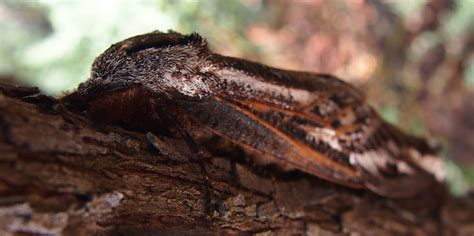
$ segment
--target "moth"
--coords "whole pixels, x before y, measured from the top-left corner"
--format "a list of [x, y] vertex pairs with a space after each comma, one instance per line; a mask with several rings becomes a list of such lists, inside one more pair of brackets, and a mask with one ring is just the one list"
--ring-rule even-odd
[[126, 121], [142, 129], [159, 128], [163, 122], [180, 122], [181, 116], [186, 116], [192, 124], [204, 128], [214, 134], [270, 160], [285, 169], [295, 169], [337, 184], [356, 189], [367, 189], [384, 196], [396, 198], [413, 196], [442, 181], [443, 177], [442, 163], [433, 146], [425, 140], [405, 133], [385, 121], [366, 103], [364, 95], [352, 85], [330, 75], [277, 69], [258, 63], [213, 53], [209, 48], [205, 39], [196, 33], [184, 35], [171, 31], [167, 33], [154, 32], [129, 38], [112, 45], [93, 62], [90, 78], [68, 97], [87, 97], [89, 109], [95, 116], [108, 122], [119, 122]]

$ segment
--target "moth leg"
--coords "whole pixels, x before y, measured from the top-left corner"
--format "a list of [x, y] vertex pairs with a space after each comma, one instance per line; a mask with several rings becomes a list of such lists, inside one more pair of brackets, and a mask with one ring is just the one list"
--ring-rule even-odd
[[186, 130], [182, 128], [178, 121], [172, 119], [167, 115], [161, 112], [158, 114], [167, 125], [171, 125], [182, 137], [190, 150], [196, 157], [197, 165], [198, 163], [204, 182], [204, 210], [206, 215], [210, 215], [212, 209], [211, 204], [211, 186], [207, 170], [205, 166], [204, 159], [204, 155], [193, 137]]

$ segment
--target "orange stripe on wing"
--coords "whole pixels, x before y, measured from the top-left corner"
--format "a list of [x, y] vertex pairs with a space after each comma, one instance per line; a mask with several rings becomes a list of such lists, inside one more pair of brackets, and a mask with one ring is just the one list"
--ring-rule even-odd
[[[325, 156], [309, 147], [305, 144], [297, 141], [270, 124], [253, 113], [238, 106], [234, 104], [230, 103], [228, 104], [233, 107], [233, 108], [243, 113], [249, 117], [257, 121], [264, 126], [293, 146], [298, 151], [298, 155], [309, 161], [315, 161], [306, 157], [311, 157], [315, 158], [318, 164], [321, 165], [330, 170], [338, 170], [351, 177], [359, 177], [355, 170], [331, 160], [326, 157]], [[265, 105], [261, 103], [244, 101], [235, 99], [235, 101], [240, 102], [243, 104], [250, 105], [258, 110], [263, 109]], [[291, 160], [287, 160], [292, 164], [299, 166], [303, 169], [308, 169], [305, 167], [305, 163], [299, 163], [291, 162]], [[296, 112], [280, 109], [282, 108], [275, 108], [289, 114], [299, 114]], [[326, 179], [339, 182], [338, 180], [332, 179], [328, 179], [328, 177], [318, 173], [314, 174]], [[276, 107], [271, 106], [267, 106], [268, 109], [272, 109]], [[343, 182], [341, 183], [347, 185], [348, 183]], [[289, 154], [290, 157], [293, 154]]]
[[[327, 127], [331, 127], [331, 121], [336, 118], [340, 114], [336, 114], [323, 119], [316, 115], [310, 113], [298, 111], [286, 110], [273, 104], [269, 104], [256, 101], [250, 101], [238, 99], [232, 99], [242, 104], [261, 112], [265, 112], [273, 110], [283, 113], [289, 116], [297, 116], [301, 118], [310, 120], [314, 121], [322, 126]], [[337, 135], [342, 135], [348, 132], [356, 131], [355, 130], [360, 127], [360, 124], [355, 123], [351, 124], [342, 125], [337, 128], [333, 128]], [[344, 110], [340, 111], [343, 112]]]

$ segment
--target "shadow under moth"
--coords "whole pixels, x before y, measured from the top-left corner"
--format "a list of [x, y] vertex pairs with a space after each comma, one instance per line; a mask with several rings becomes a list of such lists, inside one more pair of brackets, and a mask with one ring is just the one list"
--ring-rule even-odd
[[113, 123], [127, 122], [133, 126], [145, 130], [159, 130], [162, 124], [181, 123], [186, 116], [186, 122], [200, 127], [241, 147], [266, 158], [284, 169], [295, 169], [350, 188], [368, 189], [380, 195], [396, 198], [413, 196], [441, 182], [443, 178], [442, 162], [431, 145], [423, 139], [409, 135], [383, 120], [365, 101], [363, 94], [354, 87], [330, 75], [277, 69], [251, 61], [219, 55], [210, 51], [205, 40], [197, 34], [184, 35], [174, 32], [154, 32], [126, 39], [113, 45], [97, 58], [92, 65], [91, 77], [79, 86], [77, 90], [63, 99], [72, 101], [87, 98], [88, 111], [101, 121]]

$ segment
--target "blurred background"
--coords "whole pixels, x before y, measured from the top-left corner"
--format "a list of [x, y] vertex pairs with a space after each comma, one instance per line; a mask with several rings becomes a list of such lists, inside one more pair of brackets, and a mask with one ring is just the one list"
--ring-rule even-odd
[[452, 193], [463, 194], [474, 186], [474, 0], [409, 0], [405, 1], [359, 0], [211, 0], [199, 1], [149, 0], [145, 1], [119, 0], [88, 1], [70, 0], [0, 0], [0, 82], [37, 86], [49, 95], [59, 95], [72, 90], [82, 81], [87, 80], [92, 60], [113, 43], [131, 36], [157, 30], [166, 31], [170, 29], [183, 33], [198, 32], [207, 38], [213, 50], [222, 54], [250, 59], [281, 68], [331, 73], [355, 85], [365, 91], [371, 104], [389, 121], [412, 133], [435, 138], [443, 147], [442, 154], [446, 161], [448, 179]]

